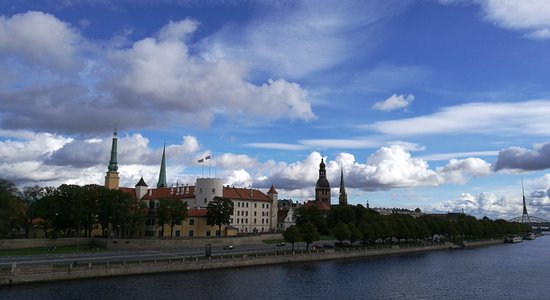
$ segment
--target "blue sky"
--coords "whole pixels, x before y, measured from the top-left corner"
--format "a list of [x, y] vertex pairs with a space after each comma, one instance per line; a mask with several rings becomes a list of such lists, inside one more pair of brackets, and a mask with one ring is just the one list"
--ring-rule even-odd
[[321, 156], [325, 159], [336, 204], [340, 171], [343, 167], [350, 203], [384, 207], [420, 208], [425, 211], [442, 212], [463, 210], [471, 215], [510, 218], [521, 214], [521, 183], [523, 179], [531, 214], [550, 219], [550, 87], [550, 4], [545, 0], [396, 1], [99, 1], [0, 1], [0, 172], [18, 185], [101, 184], [107, 168], [112, 131], [116, 125], [119, 131], [119, 162], [122, 185], [133, 186], [142, 175], [150, 186], [156, 185], [163, 143], [167, 144], [168, 184], [191, 184], [204, 170], [197, 160], [210, 154], [213, 158], [204, 168], [232, 185], [265, 189], [274, 183], [281, 197], [301, 201], [312, 199]]

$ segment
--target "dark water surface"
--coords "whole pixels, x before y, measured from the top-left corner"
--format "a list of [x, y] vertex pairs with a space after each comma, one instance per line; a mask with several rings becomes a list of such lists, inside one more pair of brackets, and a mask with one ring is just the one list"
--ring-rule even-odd
[[505, 299], [550, 299], [550, 236], [545, 236], [533, 241], [525, 241], [520, 244], [506, 244], [473, 249], [441, 251], [422, 254], [353, 260], [253, 267], [195, 272], [110, 278], [19, 286], [11, 288], [0, 288], [0, 299]]

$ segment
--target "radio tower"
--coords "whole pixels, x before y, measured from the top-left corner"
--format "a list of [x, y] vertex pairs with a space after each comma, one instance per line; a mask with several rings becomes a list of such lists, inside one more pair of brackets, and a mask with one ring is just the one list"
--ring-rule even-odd
[[523, 204], [523, 211], [521, 219], [521, 223], [531, 223], [531, 219], [528, 214], [526, 204], [526, 200], [524, 192], [523, 179], [522, 182], [522, 186]]

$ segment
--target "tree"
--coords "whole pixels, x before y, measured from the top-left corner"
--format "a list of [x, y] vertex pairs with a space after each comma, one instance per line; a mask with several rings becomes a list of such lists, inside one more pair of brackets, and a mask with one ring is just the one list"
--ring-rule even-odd
[[351, 237], [351, 232], [349, 228], [345, 223], [341, 222], [339, 222], [333, 230], [333, 234], [336, 239], [341, 243], [345, 240], [349, 240]]
[[182, 202], [180, 199], [168, 198], [161, 198], [159, 202], [157, 209], [158, 219], [159, 225], [162, 226], [165, 224], [170, 224], [171, 229], [170, 234], [171, 238], [173, 235], [173, 229], [176, 224], [181, 224], [183, 220], [187, 217], [187, 212], [188, 210], [186, 202]]
[[302, 238], [300, 230], [296, 225], [292, 225], [283, 232], [283, 238], [288, 242], [292, 244], [292, 251], [294, 251], [294, 246], [295, 242], [299, 242]]
[[352, 246], [354, 242], [362, 238], [363, 236], [360, 230], [352, 223], [348, 224], [348, 226], [350, 232], [350, 237], [349, 239]]
[[19, 191], [13, 183], [4, 179], [0, 179], [0, 236], [8, 236], [10, 233], [17, 232], [25, 228], [28, 222], [28, 218], [26, 206], [22, 199]]
[[307, 223], [300, 225], [300, 232], [302, 236], [303, 241], [306, 242], [306, 250], [308, 250], [309, 246], [309, 244], [315, 241], [319, 240], [320, 236], [319, 233], [316, 228], [311, 222], [307, 222]]
[[325, 234], [328, 233], [328, 228], [326, 219], [322, 211], [316, 206], [306, 207], [302, 206], [297, 209], [293, 217], [297, 225], [301, 225], [310, 222], [317, 228], [318, 232]]
[[216, 197], [207, 205], [207, 225], [218, 225], [219, 231], [221, 236], [221, 226], [225, 224], [227, 225], [230, 224], [231, 217], [233, 214], [234, 206], [233, 202], [229, 199], [221, 197]]

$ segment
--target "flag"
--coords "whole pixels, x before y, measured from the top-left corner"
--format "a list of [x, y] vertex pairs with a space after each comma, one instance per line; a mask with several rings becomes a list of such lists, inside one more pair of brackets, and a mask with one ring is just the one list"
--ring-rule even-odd
[[198, 163], [203, 163], [204, 161], [204, 159], [200, 159], [199, 158]]
[[210, 154], [208, 157], [207, 155], [204, 159], [206, 160], [211, 159], [211, 158]]

